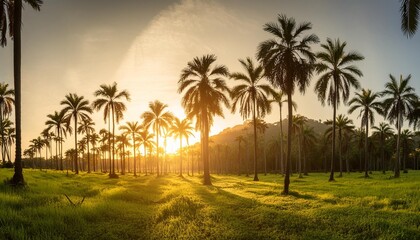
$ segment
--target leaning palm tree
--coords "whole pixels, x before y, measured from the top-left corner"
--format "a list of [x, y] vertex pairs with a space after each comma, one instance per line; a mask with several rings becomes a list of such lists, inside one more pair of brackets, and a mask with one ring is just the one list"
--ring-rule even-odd
[[213, 124], [214, 116], [219, 116], [224, 117], [223, 113], [222, 104], [229, 108], [229, 100], [227, 95], [230, 91], [224, 79], [224, 78], [229, 76], [228, 70], [225, 65], [212, 66], [216, 59], [216, 55], [205, 55], [201, 58], [197, 57], [192, 60], [194, 61], [189, 62], [187, 67], [182, 70], [180, 78], [178, 82], [179, 87], [178, 90], [179, 93], [185, 92], [185, 93], [182, 99], [182, 105], [187, 113], [189, 119], [195, 118], [196, 122], [196, 129], [200, 130], [201, 134], [202, 152], [201, 150], [204, 170], [204, 185], [211, 185], [209, 166], [209, 136], [210, 128]]
[[411, 75], [409, 75], [404, 79], [401, 74], [399, 82], [398, 83], [394, 76], [390, 74], [389, 76], [391, 81], [385, 84], [385, 90], [381, 94], [386, 97], [383, 102], [385, 112], [384, 115], [392, 124], [396, 121], [397, 133], [397, 147], [396, 151], [397, 157], [395, 166], [394, 177], [400, 177], [400, 166], [401, 162], [400, 151], [400, 138], [403, 121], [413, 110], [418, 98], [415, 92], [414, 88], [409, 85], [409, 82], [411, 78]]
[[[338, 141], [339, 159], [340, 173], [339, 177], [342, 177], [343, 168], [342, 165], [342, 149], [343, 135], [346, 133], [350, 132], [354, 129], [353, 122], [352, 120], [342, 114], [339, 114], [336, 119], [336, 130], [338, 133]], [[331, 127], [326, 130], [326, 134], [331, 137], [333, 133], [333, 127]], [[333, 121], [332, 120], [328, 120], [324, 122], [324, 124], [329, 125], [333, 125]], [[346, 162], [346, 166], [348, 167], [348, 165]], [[348, 173], [348, 168], [347, 171]]]
[[413, 37], [417, 29], [419, 15], [420, 5], [420, 1], [416, 0], [401, 0], [400, 15], [401, 13], [401, 29], [406, 36], [409, 37]]
[[312, 29], [311, 23], [305, 22], [297, 25], [295, 19], [286, 17], [285, 15], [279, 15], [277, 19], [279, 23], [268, 23], [264, 25], [264, 30], [274, 35], [274, 39], [270, 39], [263, 42], [259, 45], [257, 56], [264, 66], [265, 74], [270, 82], [276, 87], [280, 89], [287, 94], [288, 102], [288, 142], [287, 147], [286, 170], [284, 181], [284, 188], [282, 194], [289, 194], [291, 152], [292, 138], [292, 124], [293, 114], [292, 109], [293, 103], [292, 96], [295, 91], [296, 86], [303, 93], [308, 85], [314, 69], [315, 56], [312, 52], [310, 46], [315, 43], [319, 42], [318, 37], [313, 34], [301, 36], [306, 32]]
[[232, 106], [231, 110], [233, 114], [238, 107], [241, 116], [246, 119], [252, 116], [254, 133], [254, 181], [259, 181], [258, 177], [257, 160], [257, 125], [256, 118], [262, 118], [271, 112], [271, 105], [268, 96], [276, 94], [274, 91], [269, 85], [261, 82], [264, 76], [262, 65], [255, 66], [251, 59], [247, 58], [246, 60], [239, 60], [246, 73], [245, 74], [237, 72], [230, 74], [232, 79], [242, 82], [231, 90]]
[[142, 127], [137, 121], [135, 122], [127, 122], [126, 125], [121, 126], [119, 129], [124, 131], [126, 134], [130, 134], [133, 142], [132, 147], [133, 145], [133, 156], [134, 172], [134, 176], [137, 176], [136, 168], [137, 164], [136, 159], [136, 141], [137, 137], [140, 133], [142, 129]]
[[[280, 134], [280, 139], [283, 139], [283, 123], [282, 125], [283, 120], [282, 115], [283, 103], [287, 103], [287, 101], [286, 96], [284, 92], [280, 90], [273, 95], [273, 99], [270, 102], [278, 104], [279, 108], [280, 120], [279, 118]], [[283, 141], [279, 141], [280, 153], [280, 164], [283, 166], [283, 157], [284, 153], [283, 146]], [[293, 108], [296, 112], [297, 106], [296, 101], [295, 103], [293, 100], [292, 105]], [[283, 171], [283, 167], [282, 168], [282, 172]], [[284, 172], [281, 173], [284, 174]]]
[[[12, 26], [13, 34], [13, 52], [14, 58], [13, 62], [14, 68], [14, 79], [15, 101], [15, 115], [16, 137], [15, 170], [14, 176], [11, 180], [11, 184], [17, 184], [24, 183], [22, 168], [21, 156], [22, 152], [21, 141], [21, 36], [22, 14], [22, 0], [14, 0], [13, 1], [7, 0], [13, 7], [13, 11], [10, 11], [8, 15], [10, 19], [12, 17], [14, 18], [9, 20]], [[25, 0], [32, 8], [39, 11], [40, 7], [43, 2], [42, 0]], [[2, 32], [6, 23], [2, 17], [3, 25], [1, 30]], [[6, 42], [1, 42], [2, 47]]]
[[78, 121], [84, 121], [90, 118], [89, 114], [92, 114], [92, 109], [89, 105], [89, 101], [85, 100], [83, 96], [79, 96], [76, 94], [69, 93], [71, 94], [66, 95], [64, 100], [60, 104], [64, 106], [62, 111], [66, 113], [64, 117], [69, 126], [72, 120], [74, 124], [75, 143], [74, 141], [75, 151], [75, 173], [77, 174], [79, 173], [78, 162], [77, 137]]
[[382, 103], [377, 100], [380, 96], [380, 93], [375, 93], [368, 89], [362, 89], [362, 93], [356, 93], [356, 96], [349, 101], [350, 109], [348, 110], [349, 114], [353, 113], [355, 110], [360, 109], [359, 116], [362, 121], [362, 128], [365, 127], [365, 150], [364, 148], [365, 154], [365, 178], [369, 177], [368, 172], [368, 142], [369, 122], [372, 126], [375, 120], [374, 115], [374, 111], [378, 113], [378, 114], [382, 114]]
[[[342, 42], [338, 39], [334, 41], [328, 38], [326, 44], [320, 44], [324, 51], [322, 52], [318, 52], [316, 56], [320, 62], [317, 65], [317, 72], [320, 76], [315, 86], [315, 91], [323, 106], [325, 102], [333, 107], [333, 119], [336, 119], [336, 111], [342, 100], [345, 104], [349, 97], [350, 90], [351, 86], [357, 89], [360, 87], [359, 81], [355, 78], [363, 76], [362, 72], [355, 66], [350, 64], [357, 61], [364, 60], [363, 56], [355, 52], [346, 53], [345, 48], [347, 44], [346, 42]], [[331, 169], [329, 181], [334, 181], [334, 169], [336, 141], [335, 138], [336, 124], [333, 120], [332, 150], [331, 163]]]
[[[3, 123], [3, 119], [7, 119], [10, 115], [11, 114], [14, 103], [14, 90], [9, 88], [8, 89], [8, 84], [4, 83], [0, 83], [0, 123]], [[1, 136], [1, 145], [2, 163], [5, 164], [5, 152], [7, 151], [5, 145], [5, 140], [4, 136], [5, 130], [3, 127], [3, 124], [0, 124], [1, 128], [0, 130]]]
[[66, 113], [65, 111], [61, 111], [59, 112], [55, 111], [54, 114], [51, 114], [47, 115], [48, 120], [44, 124], [47, 125], [47, 129], [49, 129], [54, 128], [57, 136], [56, 140], [60, 142], [59, 146], [60, 160], [60, 170], [63, 170], [63, 160], [62, 147], [62, 143], [61, 139], [63, 139], [63, 136], [66, 137], [66, 133], [69, 132], [71, 133], [71, 128], [70, 126], [66, 124], [66, 120], [65, 117]]
[[102, 108], [104, 108], [104, 122], [112, 122], [112, 134], [108, 137], [112, 136], [112, 142], [110, 138], [109, 138], [109, 142], [112, 143], [112, 154], [110, 153], [112, 157], [112, 171], [110, 171], [110, 177], [118, 177], [115, 173], [115, 153], [114, 155], [115, 147], [115, 122], [118, 123], [123, 117], [123, 113], [127, 108], [122, 100], [130, 101], [130, 96], [127, 90], [118, 91], [117, 87], [117, 83], [114, 82], [112, 85], [108, 85], [104, 84], [100, 85], [100, 89], [94, 92], [94, 96], [98, 97], [92, 104], [93, 108], [98, 111]]
[[84, 134], [86, 135], [87, 153], [87, 163], [88, 173], [90, 173], [91, 172], [90, 167], [90, 152], [89, 145], [91, 141], [91, 134], [93, 134], [94, 130], [95, 130], [93, 126], [96, 124], [90, 119], [84, 119], [83, 121], [79, 122], [79, 126], [77, 130], [79, 134]]
[[[152, 127], [153, 130], [156, 136], [157, 149], [159, 149], [159, 137], [161, 132], [163, 128], [167, 128], [172, 122], [174, 117], [172, 113], [165, 109], [169, 106], [157, 100], [153, 101], [155, 102], [150, 102], [149, 105], [150, 111], [147, 111], [142, 114], [141, 117], [143, 120], [146, 127], [148, 128]], [[157, 151], [156, 162], [157, 172], [157, 176], [159, 176], [159, 151]]]
[[182, 162], [183, 158], [182, 157], [183, 150], [182, 141], [184, 137], [188, 142], [188, 137], [193, 136], [193, 126], [192, 128], [191, 123], [188, 118], [181, 120], [179, 118], [175, 117], [172, 125], [169, 132], [171, 136], [175, 137], [176, 138], [174, 139], [179, 138], [180, 144], [180, 150], [179, 148], [180, 156], [180, 168], [179, 172], [181, 173], [178, 175], [182, 177]]
[[385, 123], [386, 122], [382, 122], [378, 125], [380, 126], [375, 126], [372, 128], [376, 131], [373, 134], [379, 135], [380, 142], [381, 148], [381, 158], [382, 170], [385, 175], [386, 168], [385, 167], [385, 162], [384, 158], [385, 154], [385, 140], [390, 137], [393, 136], [394, 133], [392, 129], [389, 124]]

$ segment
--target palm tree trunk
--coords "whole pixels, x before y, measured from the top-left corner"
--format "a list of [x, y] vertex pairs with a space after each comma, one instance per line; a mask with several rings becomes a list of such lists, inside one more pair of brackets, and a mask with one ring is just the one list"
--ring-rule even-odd
[[157, 166], [156, 171], [158, 177], [159, 175], [159, 126], [157, 123], [155, 131], [156, 133], [156, 144], [157, 142], [156, 147], [156, 168]]
[[342, 177], [343, 168], [342, 165], [342, 131], [343, 130], [339, 129], [339, 140], [338, 138], [339, 142], [338, 141], [339, 145], [339, 162], [340, 172], [339, 177]]
[[15, 170], [14, 175], [11, 181], [12, 184], [23, 184], [24, 180], [22, 168], [21, 153], [22, 149], [21, 148], [21, 33], [22, 11], [22, 0], [14, 0], [13, 31], [13, 39], [14, 43], [13, 48], [13, 53], [14, 79], [15, 101], [15, 113], [16, 135], [16, 139]]
[[302, 173], [302, 159], [301, 148], [302, 144], [300, 138], [301, 133], [300, 135], [300, 133], [301, 129], [298, 129], [297, 139], [298, 141], [298, 168], [299, 178], [303, 178]]
[[283, 149], [283, 136], [282, 119], [282, 104], [280, 101], [279, 105], [280, 115], [280, 123], [279, 121], [280, 129], [280, 163], [281, 173], [284, 174], [284, 167], [283, 154], [284, 156]]
[[394, 177], [396, 178], [400, 177], [400, 161], [401, 163], [400, 156], [400, 144], [401, 126], [401, 114], [398, 106], [398, 110], [396, 110], [400, 113], [398, 113], [397, 126], [398, 130], [397, 139], [397, 157], [395, 167]]
[[287, 93], [288, 99], [288, 143], [287, 147], [286, 164], [284, 183], [284, 188], [282, 192], [283, 195], [288, 195], [289, 193], [290, 175], [291, 153], [291, 147], [292, 141], [291, 143], [292, 138], [291, 135], [293, 122], [292, 121], [293, 114], [292, 109], [292, 95], [290, 91]]
[[182, 138], [180, 135], [180, 163], [179, 176], [182, 177], [182, 158], [183, 160], [182, 156], [183, 158], [182, 145]]
[[88, 133], [88, 131], [86, 131], [87, 133], [86, 132], [87, 144], [87, 157], [88, 157], [87, 161], [88, 159], [87, 163], [88, 173], [90, 173], [91, 172], [90, 167], [90, 156], [89, 145], [90, 137]]
[[74, 123], [75, 129], [74, 127], [75, 131], [74, 130], [75, 134], [75, 156], [76, 154], [75, 161], [75, 173], [78, 174], [79, 174], [78, 163], [78, 157], [77, 140], [77, 117], [78, 116], [74, 115]]
[[366, 128], [365, 133], [365, 165], [365, 176], [363, 177], [367, 178], [369, 177], [368, 172], [368, 131], [369, 125], [368, 112], [369, 111], [365, 110], [366, 111], [365, 118], [366, 122], [365, 124]]
[[135, 148], [136, 150], [135, 139], [135, 135], [133, 131], [132, 135], [133, 141], [133, 157], [134, 157], [133, 161], [134, 167], [133, 165], [134, 176], [137, 176], [136, 167], [136, 153]]
[[336, 95], [338, 94], [337, 85], [335, 88], [334, 98], [333, 109], [333, 128], [332, 132], [333, 136], [332, 141], [332, 150], [331, 165], [329, 181], [335, 181], [334, 178], [334, 170], [335, 152], [335, 144], [336, 138], [335, 134], [336, 128], [336, 113], [337, 99]]
[[115, 177], [116, 174], [115, 173], [115, 114], [114, 109], [115, 111], [113, 104], [112, 107], [112, 173]]
[[209, 161], [209, 151], [208, 147], [209, 141], [208, 143], [209, 135], [209, 128], [208, 123], [207, 110], [203, 110], [202, 113], [202, 120], [203, 144], [202, 158], [203, 158], [204, 177], [203, 182], [204, 185], [212, 185], [210, 176]]
[[382, 171], [384, 175], [386, 172], [385, 164], [384, 155], [385, 148], [384, 143], [385, 145], [383, 133], [381, 133], [381, 157]]
[[3, 108], [1, 104], [0, 105], [0, 125], [1, 141], [1, 151], [2, 159], [2, 163], [4, 166], [6, 162], [5, 159], [5, 142], [3, 124]]
[[254, 95], [253, 104], [253, 121], [254, 141], [254, 179], [252, 180], [257, 181], [259, 181], [258, 175], [258, 171], [257, 166], [258, 168], [257, 157], [257, 151], [258, 147], [257, 145], [257, 141], [256, 120], [256, 102], [255, 97]]

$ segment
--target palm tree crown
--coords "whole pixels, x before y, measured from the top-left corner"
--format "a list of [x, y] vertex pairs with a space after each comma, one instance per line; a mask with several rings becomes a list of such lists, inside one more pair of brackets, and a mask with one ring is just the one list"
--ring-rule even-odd
[[142, 127], [137, 121], [135, 122], [127, 122], [126, 125], [121, 126], [119, 130], [123, 130], [126, 134], [130, 134], [133, 142], [132, 147], [133, 145], [133, 153], [134, 163], [133, 161], [134, 167], [134, 176], [138, 175], [137, 174], [137, 170], [136, 165], [137, 167], [136, 158], [136, 138], [140, 133], [142, 129]]

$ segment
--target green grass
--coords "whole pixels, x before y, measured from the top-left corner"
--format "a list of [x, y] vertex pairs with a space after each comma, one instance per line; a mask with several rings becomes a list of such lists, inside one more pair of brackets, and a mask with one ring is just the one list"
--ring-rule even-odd
[[[282, 179], [279, 175], [260, 176], [260, 182], [253, 182], [251, 178], [213, 175], [213, 187], [202, 186], [200, 177], [188, 177], [182, 178], [172, 175], [160, 177], [152, 176], [122, 176], [117, 179], [109, 179], [105, 174], [86, 174], [67, 176], [63, 173], [54, 171], [25, 170], [24, 173], [28, 186], [22, 189], [16, 189], [0, 183], [0, 239], [256, 239], [420, 239], [420, 171], [411, 171], [398, 179], [389, 178], [390, 174], [374, 173], [370, 179], [361, 178], [362, 174], [352, 173], [329, 184], [327, 174], [316, 173], [299, 180], [296, 175], [291, 178], [291, 195], [281, 197]], [[0, 172], [0, 180], [12, 177], [12, 170], [3, 168]], [[80, 206], [72, 206], [63, 194], [67, 194], [74, 203], [86, 198]]]

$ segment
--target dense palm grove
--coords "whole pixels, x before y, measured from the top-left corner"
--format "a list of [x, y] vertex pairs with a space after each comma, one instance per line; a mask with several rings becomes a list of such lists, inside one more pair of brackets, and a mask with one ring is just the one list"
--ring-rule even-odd
[[[239, 61], [244, 71], [231, 73], [225, 65], [218, 63], [215, 54], [196, 57], [182, 69], [178, 83], [178, 91], [182, 96], [182, 105], [187, 115], [186, 119], [178, 119], [171, 113], [168, 105], [157, 100], [149, 102], [149, 110], [139, 115], [138, 121], [123, 122], [127, 103], [130, 99], [130, 92], [118, 89], [117, 83], [100, 85], [92, 96], [80, 96], [76, 93], [68, 93], [61, 101], [62, 108], [46, 116], [45, 129], [30, 142], [29, 148], [24, 150], [23, 167], [60, 170], [77, 174], [81, 171], [108, 173], [111, 178], [126, 174], [164, 174], [172, 172], [192, 174], [203, 173], [203, 184], [211, 185], [210, 173], [247, 174], [253, 169], [254, 181], [258, 181], [258, 174], [270, 172], [284, 174], [284, 194], [288, 194], [291, 173], [297, 173], [300, 178], [312, 171], [330, 171], [329, 181], [334, 181], [336, 170], [342, 178], [343, 172], [362, 171], [367, 178], [372, 170], [393, 171], [395, 177], [400, 177], [400, 169], [406, 172], [408, 168], [418, 169], [418, 144], [415, 138], [419, 124], [419, 99], [410, 84], [411, 76], [390, 76], [382, 90], [363, 89], [363, 74], [357, 66], [365, 58], [360, 54], [348, 49], [346, 42], [328, 38], [321, 46], [321, 52], [315, 52], [311, 49], [320, 41], [309, 22], [298, 23], [285, 15], [279, 15], [275, 22], [266, 23], [262, 29], [272, 36], [258, 45], [255, 60], [250, 57]], [[20, 164], [20, 29], [22, 1], [2, 1], [2, 9], [16, 13], [2, 16], [1, 33], [7, 32], [6, 16], [14, 16], [8, 22], [14, 23], [11, 34], [14, 38], [15, 91], [6, 84], [0, 84], [1, 157], [3, 166], [13, 166], [10, 155], [16, 132], [16, 168], [18, 182], [21, 174]], [[293, 112], [300, 105], [293, 101], [294, 92], [307, 92], [312, 79], [316, 82], [314, 90], [322, 105], [326, 104], [332, 108], [332, 118], [323, 123], [330, 127], [322, 134], [309, 127], [307, 118]], [[238, 133], [234, 141], [224, 144], [214, 143], [209, 134], [215, 117], [224, 117], [224, 109], [239, 113], [246, 120], [246, 133]], [[262, 118], [271, 113], [272, 107], [280, 107], [279, 135], [268, 140], [265, 136], [268, 126]], [[359, 112], [360, 123], [355, 123], [343, 114], [337, 115], [337, 108], [341, 105], [349, 105], [348, 113]], [[178, 155], [167, 155], [166, 148], [168, 138], [175, 138], [179, 143]], [[108, 128], [96, 129], [91, 116], [96, 113], [103, 114], [103, 119]], [[189, 145], [189, 139], [194, 133], [194, 128], [200, 135], [200, 143]], [[16, 131], [9, 118], [15, 105]], [[287, 129], [283, 129], [283, 106], [287, 111]], [[73, 141], [73, 149], [63, 149], [63, 141]], [[28, 1], [38, 11], [42, 1]], [[389, 122], [376, 123], [374, 118], [382, 116]], [[1, 45], [7, 44], [3, 33]]]

